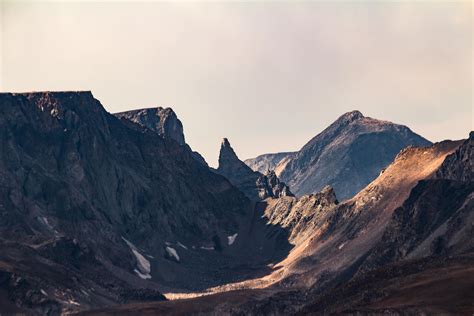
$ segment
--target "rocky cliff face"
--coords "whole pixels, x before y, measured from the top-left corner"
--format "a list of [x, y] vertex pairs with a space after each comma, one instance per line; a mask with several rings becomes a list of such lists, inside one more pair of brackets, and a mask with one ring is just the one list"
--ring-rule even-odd
[[411, 131], [408, 127], [365, 117], [357, 110], [343, 115], [327, 128], [311, 140], [299, 151], [293, 155], [284, 157], [275, 168], [277, 176], [288, 185], [297, 196], [320, 191], [327, 185], [332, 186], [340, 200], [344, 200], [353, 196], [378, 176], [381, 170], [387, 166], [395, 157], [400, 150], [408, 146], [429, 146], [430, 142]]
[[158, 107], [156, 108], [151, 108], [127, 111], [114, 114], [117, 118], [131, 122], [151, 131], [155, 132], [162, 137], [167, 139], [171, 139], [177, 142], [181, 145], [185, 147], [191, 152], [193, 157], [199, 162], [207, 166], [205, 159], [197, 152], [194, 151], [186, 144], [183, 130], [183, 126], [176, 114], [171, 108], [166, 108]]
[[455, 180], [466, 182], [470, 182], [474, 181], [474, 132], [471, 131], [468, 138], [461, 148], [451, 155], [447, 157], [443, 164], [437, 172], [435, 178]]
[[278, 199], [268, 201], [268, 204], [265, 209], [265, 215], [268, 219], [268, 223], [285, 228], [289, 231], [289, 241], [295, 244], [297, 244], [305, 240], [314, 233], [314, 229], [315, 225], [318, 221], [329, 213], [333, 211], [338, 203], [334, 190], [330, 186], [326, 186], [322, 191], [315, 194], [306, 195], [299, 198], [293, 197], [282, 197]]
[[276, 238], [278, 228], [266, 228], [249, 200], [227, 180], [196, 161], [189, 150], [173, 139], [160, 137], [153, 131], [126, 123], [107, 113], [90, 92], [47, 92], [22, 94], [0, 93], [0, 232], [0, 302], [11, 305], [12, 311], [62, 312], [127, 302], [164, 299], [158, 289], [173, 287], [186, 290], [211, 287], [230, 278], [235, 280], [252, 274], [245, 266], [266, 266], [286, 245]]
[[[472, 242], [473, 204], [473, 133], [467, 141], [446, 141], [427, 147], [410, 147], [403, 149], [379, 176], [351, 199], [338, 203], [335, 191], [328, 186], [319, 192], [295, 198], [273, 173], [265, 175], [253, 171], [239, 159], [227, 140], [223, 141], [220, 154], [218, 174], [197, 161], [187, 147], [150, 129], [127, 119], [120, 120], [106, 112], [88, 91], [61, 93], [0, 94], [0, 312], [12, 313], [58, 314], [122, 303], [140, 303], [110, 309], [111, 313], [189, 314], [194, 313], [235, 314], [322, 314], [360, 312], [422, 313], [472, 313], [472, 267], [474, 263], [474, 246]], [[350, 154], [356, 144], [370, 144], [359, 139], [390, 140], [389, 135], [412, 135], [406, 129], [364, 117], [358, 112], [345, 115], [311, 146], [320, 159], [329, 159], [328, 148], [339, 148], [334, 152]], [[179, 293], [191, 291], [206, 292], [229, 291], [221, 294], [164, 303], [163, 291]], [[251, 202], [240, 190], [258, 201]]]
[[216, 172], [226, 177], [234, 185], [251, 199], [256, 201], [265, 199], [269, 197], [277, 198], [284, 196], [292, 196], [292, 194], [287, 186], [279, 180], [275, 173], [271, 171], [264, 175], [259, 172], [254, 171], [238, 158], [226, 137], [224, 138], [221, 145], [219, 160], [219, 165]]
[[170, 108], [157, 107], [155, 108], [151, 108], [127, 111], [113, 114], [119, 118], [124, 118], [132, 122], [145, 127], [156, 132], [163, 137], [172, 139], [176, 141], [181, 145], [185, 145], [185, 139], [183, 131], [183, 126], [174, 111]]

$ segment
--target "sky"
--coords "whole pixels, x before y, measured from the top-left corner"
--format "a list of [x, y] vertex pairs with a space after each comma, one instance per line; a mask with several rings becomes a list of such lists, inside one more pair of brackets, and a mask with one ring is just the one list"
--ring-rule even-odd
[[90, 90], [109, 112], [159, 106], [172, 107], [183, 122], [186, 140], [194, 150], [199, 151], [212, 166], [216, 166], [220, 144], [223, 137], [227, 137], [241, 159], [250, 158], [264, 153], [297, 150], [346, 111], [360, 110], [364, 115], [406, 125], [431, 141], [466, 138], [469, 131], [474, 129], [473, 96], [473, 10], [471, 2], [434, 1], [400, 2], [363, 1], [301, 2], [290, 1], [230, 2], [136, 2], [90, 1], [74, 2], [0, 1], [0, 90], [6, 92], [77, 90]]

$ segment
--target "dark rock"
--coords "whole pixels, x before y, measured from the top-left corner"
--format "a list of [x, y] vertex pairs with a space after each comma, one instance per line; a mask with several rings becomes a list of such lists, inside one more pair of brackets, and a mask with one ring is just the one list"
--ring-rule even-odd
[[219, 157], [219, 165], [216, 172], [226, 177], [234, 185], [251, 199], [256, 201], [265, 199], [269, 197], [276, 198], [283, 196], [291, 196], [293, 195], [285, 184], [281, 182], [273, 171], [269, 171], [267, 175], [264, 175], [259, 172], [254, 171], [238, 158], [235, 152], [231, 146], [227, 138], [224, 138], [222, 142]]
[[161, 137], [174, 140], [189, 150], [194, 158], [199, 162], [207, 166], [205, 159], [197, 152], [193, 151], [187, 143], [186, 145], [182, 122], [178, 118], [175, 112], [170, 108], [156, 107], [158, 108], [151, 108], [127, 111], [113, 114], [117, 117], [123, 120], [127, 120], [140, 126], [157, 133]]
[[185, 145], [185, 139], [183, 131], [183, 126], [174, 111], [170, 108], [157, 107], [155, 108], [151, 108], [127, 111], [113, 114], [119, 118], [124, 118], [158, 133], [161, 137], [173, 139], [181, 145]]

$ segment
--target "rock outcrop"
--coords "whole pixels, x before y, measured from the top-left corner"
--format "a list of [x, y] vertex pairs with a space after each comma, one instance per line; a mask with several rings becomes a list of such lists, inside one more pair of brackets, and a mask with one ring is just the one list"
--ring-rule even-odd
[[326, 214], [333, 211], [338, 203], [334, 190], [329, 185], [320, 192], [313, 194], [303, 196], [299, 198], [293, 197], [282, 197], [278, 199], [268, 201], [268, 204], [265, 209], [265, 214], [270, 224], [281, 226], [289, 231], [289, 241], [295, 244], [305, 240], [314, 233], [315, 223], [319, 221]]
[[459, 150], [447, 157], [443, 164], [439, 169], [436, 174], [436, 178], [445, 179], [456, 180], [466, 182], [470, 182], [474, 181], [474, 132], [471, 131], [468, 138], [465, 143], [461, 146]]
[[291, 196], [293, 195], [285, 184], [281, 182], [272, 170], [265, 175], [253, 170], [240, 160], [231, 146], [227, 138], [224, 138], [221, 144], [219, 159], [219, 165], [216, 172], [224, 176], [234, 185], [251, 199], [257, 201], [271, 197], [276, 198], [284, 196]]
[[340, 200], [345, 200], [353, 196], [367, 185], [379, 175], [380, 171], [390, 163], [401, 149], [410, 146], [427, 146], [432, 144], [422, 137], [412, 132], [408, 127], [363, 116], [358, 110], [343, 115], [327, 128], [311, 140], [299, 151], [283, 158], [275, 168], [277, 176], [288, 185], [297, 196], [318, 192], [328, 185], [334, 188]]
[[171, 139], [177, 142], [181, 145], [185, 147], [191, 152], [193, 157], [199, 162], [207, 166], [205, 159], [197, 152], [192, 150], [189, 145], [185, 142], [185, 138], [183, 130], [183, 124], [178, 118], [175, 112], [170, 108], [157, 107], [155, 108], [150, 108], [127, 111], [113, 114], [121, 120], [127, 120], [151, 131], [155, 132], [162, 137], [167, 139]]
[[113, 114], [119, 118], [124, 118], [132, 122], [147, 128], [156, 132], [163, 137], [172, 139], [176, 141], [181, 145], [185, 145], [185, 140], [182, 123], [178, 118], [175, 112], [171, 108], [155, 107], [157, 108], [152, 108], [133, 110]]

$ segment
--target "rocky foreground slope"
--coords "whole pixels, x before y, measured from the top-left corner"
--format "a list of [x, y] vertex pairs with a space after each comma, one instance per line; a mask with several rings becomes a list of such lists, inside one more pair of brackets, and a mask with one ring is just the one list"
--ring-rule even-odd
[[246, 161], [251, 166], [257, 167], [274, 165], [278, 157], [281, 157], [274, 169], [278, 177], [290, 186], [293, 193], [299, 196], [320, 191], [327, 185], [333, 187], [338, 197], [341, 201], [352, 197], [377, 177], [381, 170], [387, 166], [395, 157], [400, 150], [409, 146], [427, 146], [432, 143], [411, 131], [408, 127], [363, 116], [358, 110], [344, 114], [340, 117], [326, 129], [312, 139], [296, 153], [263, 155]]

